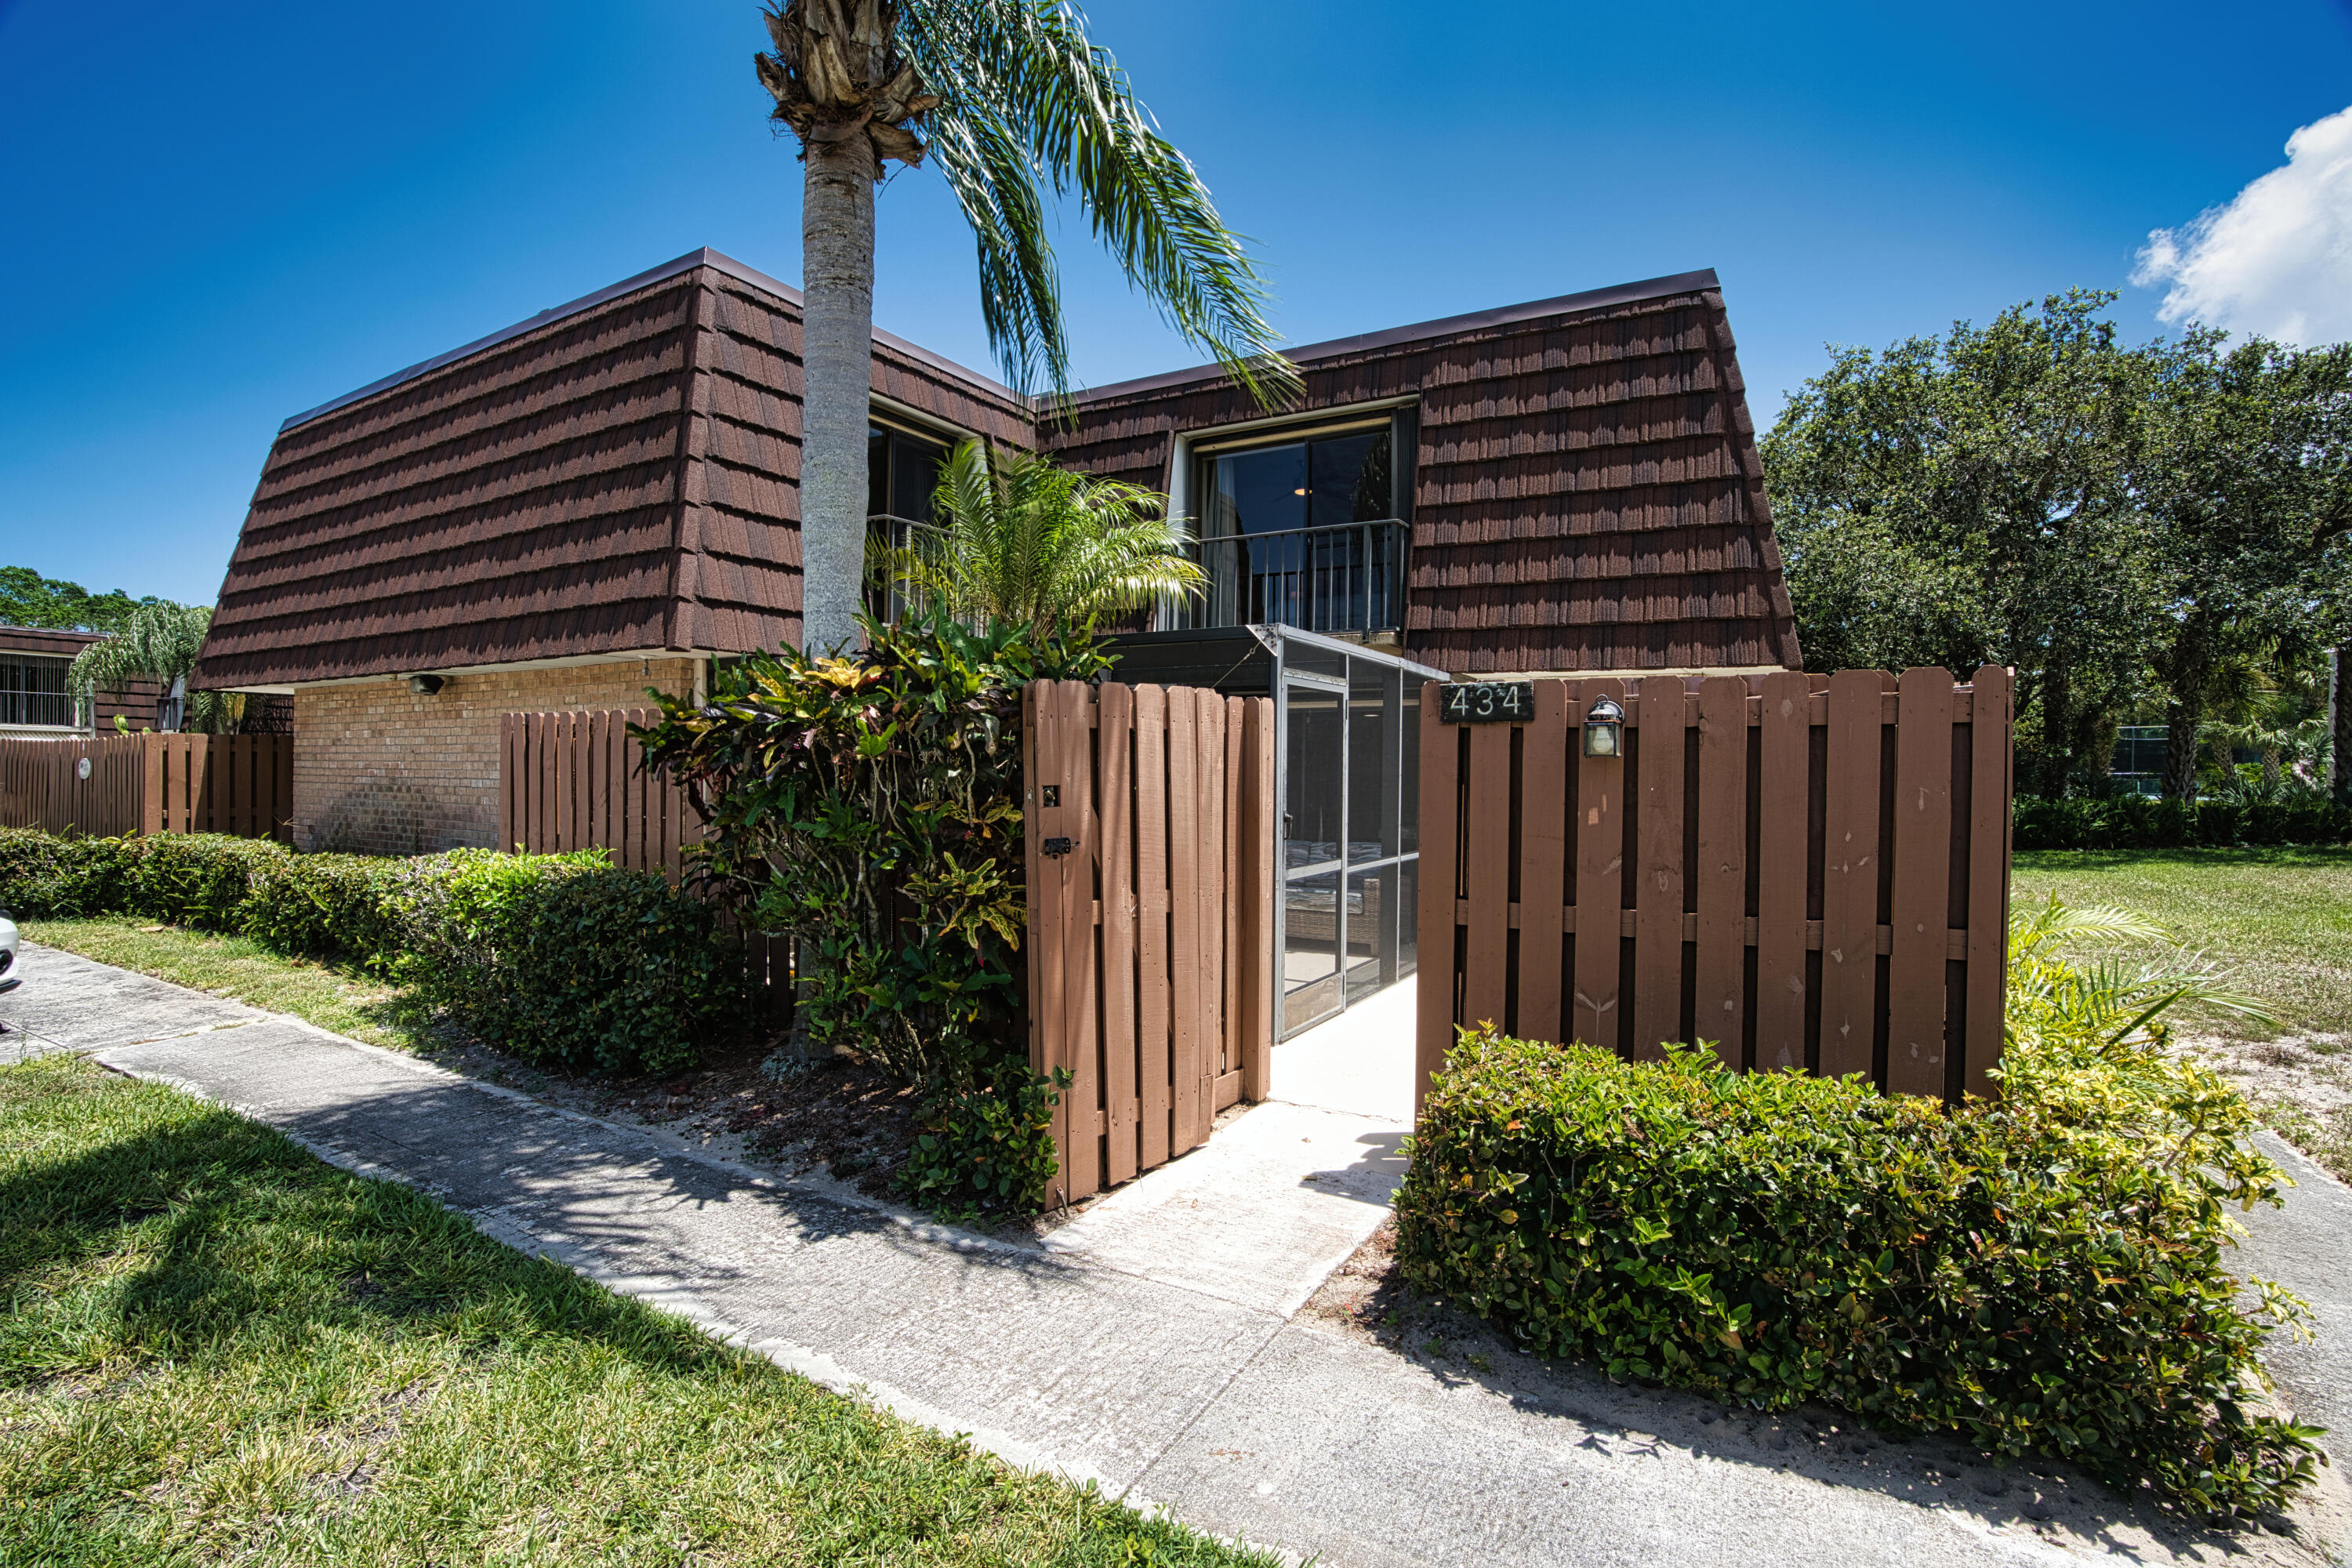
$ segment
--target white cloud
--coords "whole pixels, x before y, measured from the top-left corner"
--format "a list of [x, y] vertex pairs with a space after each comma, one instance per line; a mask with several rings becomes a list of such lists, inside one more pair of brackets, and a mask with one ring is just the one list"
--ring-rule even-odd
[[2198, 321], [2305, 345], [2352, 339], [2352, 108], [2296, 131], [2286, 144], [2288, 163], [2252, 181], [2233, 199], [2179, 227], [2153, 231], [2131, 277], [2136, 285], [2167, 289], [2157, 315], [2168, 323]]

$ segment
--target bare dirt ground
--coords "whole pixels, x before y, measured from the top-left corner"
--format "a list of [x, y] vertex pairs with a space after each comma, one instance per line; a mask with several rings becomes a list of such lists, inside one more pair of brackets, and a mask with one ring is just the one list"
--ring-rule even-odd
[[2352, 1181], [2352, 1035], [2304, 1033], [2255, 1043], [2207, 1035], [2176, 1036], [2175, 1047], [2213, 1068], [2247, 1096], [2279, 1134], [2339, 1179]]

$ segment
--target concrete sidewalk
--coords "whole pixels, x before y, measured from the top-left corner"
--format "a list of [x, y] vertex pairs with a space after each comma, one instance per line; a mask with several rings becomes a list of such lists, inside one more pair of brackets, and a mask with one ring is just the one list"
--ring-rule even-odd
[[0, 1047], [78, 1049], [117, 1069], [179, 1085], [281, 1128], [341, 1165], [427, 1189], [501, 1238], [685, 1314], [793, 1369], [945, 1430], [966, 1432], [1012, 1461], [1087, 1479], [1205, 1529], [1335, 1564], [2024, 1563], [2121, 1550], [2143, 1561], [2322, 1562], [2299, 1540], [2189, 1535], [2092, 1484], [1994, 1471], [1948, 1443], [1891, 1445], [1815, 1420], [1753, 1418], [1686, 1396], [1616, 1386], [1588, 1372], [1508, 1356], [1484, 1365], [1406, 1357], [1294, 1315], [1305, 1279], [1339, 1258], [1378, 1222], [1396, 1173], [1397, 1102], [1348, 1063], [1401, 1048], [1394, 1018], [1362, 1009], [1349, 1030], [1279, 1047], [1276, 1090], [1339, 1104], [1279, 1100], [1233, 1121], [1205, 1148], [1141, 1180], [1039, 1245], [1014, 1245], [921, 1222], [824, 1181], [785, 1181], [284, 1020], [28, 945], [24, 989], [0, 1000]]

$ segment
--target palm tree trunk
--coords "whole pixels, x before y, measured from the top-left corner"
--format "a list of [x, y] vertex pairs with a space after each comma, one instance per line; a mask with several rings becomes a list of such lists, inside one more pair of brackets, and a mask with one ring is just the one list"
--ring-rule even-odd
[[803, 394], [800, 490], [803, 614], [802, 648], [810, 653], [847, 649], [856, 645], [868, 504], [867, 437], [870, 402], [876, 159], [869, 139], [855, 132], [835, 142], [812, 142], [806, 148], [803, 208]]
[[2206, 706], [2211, 661], [2200, 608], [2192, 611], [2164, 655], [2158, 661], [2158, 672], [2170, 691], [2167, 708], [2168, 751], [2161, 795], [2169, 800], [2194, 800], [2198, 768], [2196, 732]]
[[2331, 795], [2337, 805], [2352, 806], [2352, 643], [2337, 647], [2331, 655], [2330, 714], [2331, 754], [2329, 775]]

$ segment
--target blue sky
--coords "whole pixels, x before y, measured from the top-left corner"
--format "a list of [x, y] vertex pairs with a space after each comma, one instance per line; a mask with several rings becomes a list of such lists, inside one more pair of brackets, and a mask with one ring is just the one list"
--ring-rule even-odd
[[[2342, 290], [2343, 245], [2308, 264], [2278, 260], [2265, 234], [2337, 234], [2352, 162], [2315, 131], [2287, 170], [2286, 138], [2352, 105], [2352, 5], [1978, 4], [1971, 6], [1270, 4], [1265, 0], [1099, 0], [1088, 16], [1272, 272], [1279, 329], [1299, 342], [1704, 266], [1720, 270], [1759, 423], [1821, 363], [1823, 342], [1880, 343], [2074, 284], [2123, 289], [2117, 316], [2133, 338], [2159, 331], [2166, 277], [2129, 281], [2149, 233], [2240, 203], [2179, 239], [2197, 267], [2171, 273], [2173, 312], [2228, 316], [2234, 300], [2300, 296], [2306, 332]], [[764, 37], [751, 0], [413, 0], [404, 6], [0, 0], [0, 560], [101, 588], [209, 600], [278, 421], [379, 376], [706, 243], [789, 280], [798, 279], [798, 164], [769, 131], [748, 58]], [[969, 238], [938, 182], [921, 171], [899, 174], [882, 195], [877, 321], [952, 358], [992, 370], [979, 323]], [[1080, 380], [1105, 382], [1197, 362], [1093, 255], [1074, 214], [1061, 244]]]

